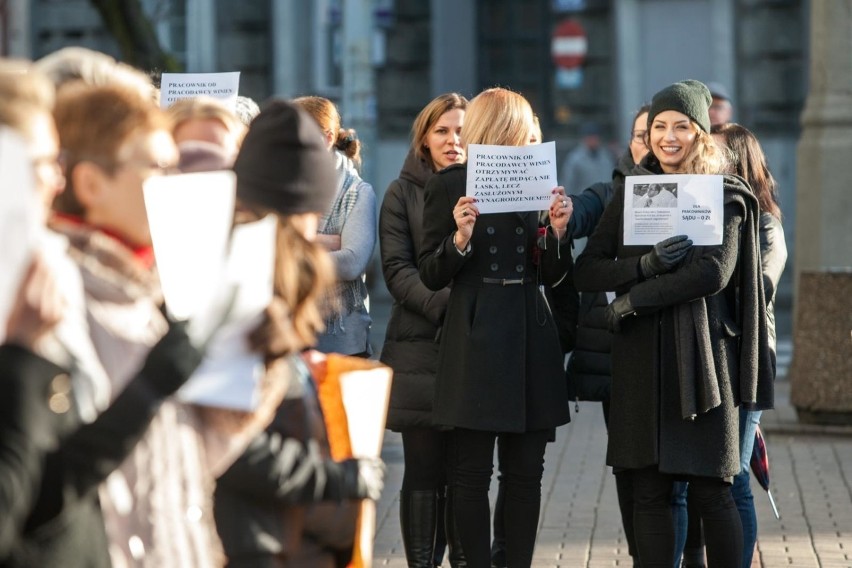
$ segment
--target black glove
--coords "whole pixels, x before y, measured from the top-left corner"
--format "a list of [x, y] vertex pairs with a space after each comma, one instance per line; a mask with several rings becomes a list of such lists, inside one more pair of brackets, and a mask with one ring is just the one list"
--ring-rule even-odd
[[181, 387], [201, 363], [204, 354], [191, 343], [186, 331], [187, 322], [176, 322], [169, 320], [169, 328], [167, 332], [151, 350], [147, 356], [141, 372], [160, 393], [167, 395], [171, 394]]
[[343, 461], [344, 470], [343, 497], [353, 499], [370, 499], [376, 501], [380, 499], [384, 484], [385, 464], [380, 458], [360, 458]]
[[636, 312], [631, 303], [629, 293], [617, 297], [607, 306], [604, 313], [608, 328], [611, 332], [616, 333], [620, 332], [621, 328], [621, 321], [626, 317]]
[[654, 245], [652, 251], [640, 257], [640, 269], [644, 278], [650, 278], [656, 275], [662, 274], [671, 270], [681, 261], [688, 252], [693, 243], [686, 235], [677, 235], [661, 241]]

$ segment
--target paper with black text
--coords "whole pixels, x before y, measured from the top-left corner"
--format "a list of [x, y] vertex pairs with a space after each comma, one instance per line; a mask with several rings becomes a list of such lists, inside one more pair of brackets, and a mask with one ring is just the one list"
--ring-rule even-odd
[[178, 100], [200, 96], [208, 96], [219, 100], [232, 111], [235, 109], [239, 88], [240, 72], [222, 72], [218, 73], [163, 73], [161, 77], [160, 106], [165, 109], [169, 107]]
[[470, 144], [467, 148], [467, 171], [466, 194], [475, 198], [480, 214], [507, 212], [540, 211], [548, 209], [553, 197], [552, 190], [557, 186], [555, 148], [554, 141], [540, 144], [524, 146], [505, 146]]
[[724, 217], [723, 179], [721, 175], [668, 174], [664, 175], [628, 176], [625, 180], [624, 205], [624, 245], [652, 245], [672, 236], [686, 234], [696, 246], [721, 245]]

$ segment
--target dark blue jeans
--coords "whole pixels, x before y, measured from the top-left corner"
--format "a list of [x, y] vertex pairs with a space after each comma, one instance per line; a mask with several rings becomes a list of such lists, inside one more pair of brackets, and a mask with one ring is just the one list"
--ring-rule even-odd
[[753, 449], [755, 432], [761, 416], [762, 411], [750, 411], [740, 408], [740, 430], [741, 472], [734, 479], [732, 490], [732, 495], [739, 513], [743, 529], [743, 556], [742, 567], [747, 568], [751, 566], [753, 554], [757, 537], [757, 520], [754, 505], [753, 497], [750, 486], [750, 460]]

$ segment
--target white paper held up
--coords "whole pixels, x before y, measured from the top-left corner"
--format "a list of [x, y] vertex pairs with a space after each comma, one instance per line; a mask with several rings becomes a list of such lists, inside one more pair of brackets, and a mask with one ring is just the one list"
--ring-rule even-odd
[[228, 259], [226, 275], [217, 286], [218, 294], [213, 306], [228, 306], [232, 292], [236, 291], [225, 323], [220, 322], [219, 308], [215, 308], [201, 314], [190, 323], [190, 328], [215, 329], [215, 334], [210, 339], [203, 362], [177, 394], [181, 400], [201, 405], [239, 410], [248, 412], [256, 408], [259, 402], [258, 384], [265, 372], [265, 364], [261, 354], [250, 351], [247, 336], [261, 323], [266, 308], [272, 300], [277, 220], [271, 215], [259, 221], [235, 226]]
[[174, 319], [183, 320], [198, 314], [212, 301], [216, 285], [221, 280], [225, 269], [226, 253], [233, 220], [236, 182], [235, 173], [228, 171], [220, 171], [152, 177], [144, 183], [144, 196], [157, 266], [168, 311]]
[[719, 175], [668, 174], [664, 175], [627, 176], [625, 181], [624, 202], [624, 245], [653, 245], [671, 236], [685, 234], [698, 246], [721, 245], [724, 216], [723, 177]]
[[469, 144], [467, 150], [468, 158], [466, 188], [466, 195], [476, 198], [476, 205], [481, 214], [507, 212], [540, 211], [548, 209], [553, 196], [552, 191], [557, 185], [555, 149], [555, 142], [547, 142], [541, 144], [525, 146], [504, 146]]
[[24, 274], [34, 251], [37, 247], [43, 227], [43, 208], [36, 193], [34, 175], [25, 140], [10, 128], [0, 126], [0, 264], [3, 268], [0, 272], [0, 342], [5, 334], [6, 321]]
[[235, 110], [239, 87], [240, 72], [220, 72], [218, 73], [163, 73], [161, 77], [161, 90], [160, 103], [162, 108], [167, 108], [180, 99], [202, 96], [209, 96], [219, 100], [232, 111]]

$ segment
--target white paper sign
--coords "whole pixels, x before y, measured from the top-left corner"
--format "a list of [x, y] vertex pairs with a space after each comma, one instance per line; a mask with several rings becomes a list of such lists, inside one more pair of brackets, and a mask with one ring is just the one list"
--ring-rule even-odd
[[5, 334], [7, 318], [39, 238], [42, 227], [43, 210], [36, 194], [33, 170], [24, 139], [7, 127], [0, 127], [0, 191], [0, 272], [0, 342]]
[[160, 106], [165, 109], [174, 104], [177, 100], [205, 95], [221, 100], [229, 108], [234, 111], [239, 88], [240, 72], [224, 72], [220, 73], [163, 73], [161, 79], [161, 87]]
[[466, 195], [474, 197], [480, 214], [506, 212], [539, 211], [548, 209], [553, 197], [552, 190], [557, 186], [555, 148], [554, 141], [540, 144], [525, 146], [501, 146], [470, 144], [467, 148], [468, 158]]
[[175, 319], [182, 320], [194, 316], [212, 301], [216, 283], [221, 280], [224, 270], [234, 211], [236, 179], [232, 171], [219, 171], [152, 177], [143, 184], [144, 197], [158, 271], [167, 308]]
[[697, 245], [718, 245], [722, 244], [723, 218], [723, 178], [719, 175], [696, 175], [677, 174], [669, 175], [627, 176], [625, 183], [624, 221], [624, 245], [653, 245], [671, 236], [685, 234]]
[[263, 355], [249, 350], [248, 336], [262, 321], [264, 311], [272, 300], [277, 220], [273, 215], [260, 221], [237, 226], [234, 230], [228, 261], [227, 276], [220, 281], [219, 290], [224, 293], [236, 285], [237, 294], [227, 322], [219, 328], [208, 346], [204, 360], [177, 395], [181, 400], [201, 405], [248, 411], [254, 410], [259, 402], [259, 382], [265, 374]]

